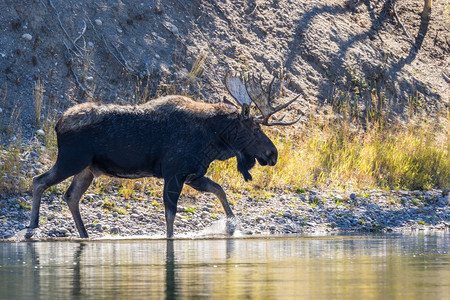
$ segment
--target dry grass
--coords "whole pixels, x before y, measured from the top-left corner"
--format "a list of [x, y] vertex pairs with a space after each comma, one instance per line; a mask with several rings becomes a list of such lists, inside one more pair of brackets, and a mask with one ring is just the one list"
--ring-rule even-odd
[[35, 86], [33, 91], [35, 107], [35, 124], [38, 128], [40, 126], [41, 118], [41, 113], [43, 105], [44, 92], [45, 92], [43, 83], [39, 80], [41, 79], [39, 77], [35, 83]]
[[[449, 124], [450, 118], [446, 117], [441, 125], [417, 121], [411, 121], [405, 126], [396, 125], [388, 126], [376, 123], [365, 129], [346, 120], [328, 118], [323, 115], [321, 120], [312, 118], [303, 130], [288, 135], [273, 132], [269, 134], [279, 150], [279, 161], [274, 168], [257, 166], [252, 170], [253, 182], [247, 189], [308, 189], [312, 187], [331, 188], [351, 188], [379, 187], [389, 189], [429, 189], [433, 187], [450, 188]], [[234, 191], [239, 191], [244, 184], [236, 169], [236, 163], [230, 160], [225, 162], [215, 162], [209, 170], [209, 176], [218, 182], [222, 182]]]

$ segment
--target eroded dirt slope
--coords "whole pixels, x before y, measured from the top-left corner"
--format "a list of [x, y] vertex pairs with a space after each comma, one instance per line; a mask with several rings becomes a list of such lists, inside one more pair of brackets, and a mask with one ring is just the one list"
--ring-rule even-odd
[[[36, 80], [40, 80], [45, 88], [43, 114], [58, 113], [74, 103], [89, 101], [136, 103], [164, 93], [183, 93], [212, 102], [219, 101], [226, 93], [221, 80], [228, 69], [249, 70], [262, 74], [266, 80], [283, 65], [288, 81], [288, 95], [298, 92], [303, 96], [293, 113], [311, 111], [318, 105], [347, 100], [346, 93], [350, 90], [363, 111], [375, 95], [400, 114], [411, 104], [419, 106], [431, 115], [442, 108], [449, 100], [450, 29], [449, 4], [445, 1], [433, 1], [432, 17], [429, 22], [421, 18], [423, 0], [363, 1], [170, 1], [147, 1], [123, 0], [81, 1], [42, 0], [12, 1], [0, 1], [0, 119], [3, 133], [2, 140], [7, 136], [5, 127], [14, 123], [14, 132], [20, 128], [25, 139], [31, 137], [38, 128], [34, 121], [35, 107], [33, 97]], [[410, 43], [395, 16], [395, 12], [411, 36]]]

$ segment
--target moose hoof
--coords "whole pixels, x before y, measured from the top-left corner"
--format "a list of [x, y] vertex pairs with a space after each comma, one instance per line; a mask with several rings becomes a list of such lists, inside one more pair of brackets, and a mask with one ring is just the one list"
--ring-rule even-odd
[[28, 239], [32, 238], [35, 234], [37, 230], [37, 228], [28, 228], [25, 234], [25, 238]]
[[228, 218], [226, 222], [226, 233], [231, 236], [233, 235], [236, 229], [237, 223], [237, 219], [233, 217], [234, 218]]

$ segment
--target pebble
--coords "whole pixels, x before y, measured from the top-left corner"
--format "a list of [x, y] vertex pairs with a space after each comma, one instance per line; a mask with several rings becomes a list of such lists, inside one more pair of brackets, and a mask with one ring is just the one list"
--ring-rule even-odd
[[350, 199], [353, 200], [355, 200], [357, 197], [355, 193], [351, 193], [350, 195]]
[[283, 213], [283, 217], [287, 218], [291, 218], [292, 215], [290, 211], [289, 210], [284, 212]]
[[439, 204], [440, 205], [444, 206], [449, 204], [450, 196], [448, 195], [446, 196], [440, 197], [438, 202]]
[[179, 33], [179, 31], [178, 27], [173, 24], [171, 24], [171, 32], [176, 35], [180, 34]]
[[111, 228], [110, 229], [110, 234], [118, 234], [120, 233], [120, 229], [117, 227], [113, 227]]
[[[344, 205], [336, 205], [336, 199], [346, 199], [348, 194], [331, 191], [314, 191], [314, 199], [320, 199], [321, 204], [304, 202], [296, 195], [276, 195], [267, 201], [244, 201], [248, 196], [235, 202], [233, 210], [239, 222], [238, 229], [244, 234], [283, 234], [348, 231], [403, 231], [424, 229], [431, 230], [448, 230], [450, 225], [450, 198], [443, 190], [419, 191], [413, 192], [385, 191], [373, 190], [374, 194], [369, 198], [362, 198], [350, 209]], [[114, 218], [110, 218], [98, 207], [103, 205], [102, 196], [90, 192], [84, 196], [95, 204], [82, 204], [80, 207], [87, 230], [92, 237], [100, 237], [106, 234], [117, 234], [123, 236], [146, 234], [164, 235], [165, 229], [164, 209], [145, 204], [136, 200], [125, 200], [113, 192], [106, 196], [114, 203], [116, 208], [123, 208], [129, 203], [133, 207], [123, 214], [111, 213]], [[198, 232], [224, 218], [225, 214], [222, 209], [218, 209], [213, 195], [202, 194], [193, 202], [186, 202], [186, 198], [182, 199], [187, 207], [192, 208], [195, 213], [186, 213], [183, 205], [178, 207], [180, 214], [176, 220], [175, 235], [186, 232]], [[60, 202], [62, 189], [58, 194], [46, 193], [41, 204], [42, 237], [78, 237], [78, 233], [65, 205]], [[0, 198], [0, 238], [6, 238], [24, 229], [24, 225], [29, 223], [30, 209], [21, 207], [18, 202], [31, 203], [31, 197], [25, 194]], [[36, 162], [35, 157], [40, 157], [42, 152], [32, 151], [24, 154], [24, 160], [30, 160], [30, 169], [41, 169], [47, 166], [41, 162]], [[359, 191], [349, 194], [349, 199], [356, 199]], [[426, 197], [430, 201], [423, 201]], [[404, 203], [400, 204], [402, 198]], [[418, 202], [419, 206], [414, 205]]]
[[32, 35], [28, 33], [26, 33], [22, 35], [22, 38], [28, 41], [32, 40]]
[[95, 19], [95, 24], [98, 26], [102, 26], [102, 21], [99, 19]]
[[44, 130], [40, 129], [39, 128], [36, 132], [37, 135], [41, 136], [45, 136], [45, 134]]

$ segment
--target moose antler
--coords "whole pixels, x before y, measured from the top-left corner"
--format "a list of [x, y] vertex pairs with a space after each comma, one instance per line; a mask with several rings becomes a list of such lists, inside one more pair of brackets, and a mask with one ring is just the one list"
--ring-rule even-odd
[[250, 105], [253, 101], [261, 113], [261, 116], [257, 117], [255, 121], [266, 126], [283, 125], [291, 125], [299, 121], [300, 117], [294, 121], [285, 123], [281, 122], [285, 116], [281, 118], [276, 122], [269, 123], [269, 118], [274, 114], [289, 106], [292, 103], [298, 99], [300, 95], [298, 95], [294, 98], [286, 103], [278, 106], [274, 108], [271, 103], [271, 97], [272, 87], [275, 80], [275, 75], [267, 88], [267, 92], [262, 86], [262, 78], [258, 81], [254, 76], [241, 74], [240, 76], [234, 75], [227, 73], [225, 77], [225, 85], [230, 93], [241, 106]]

